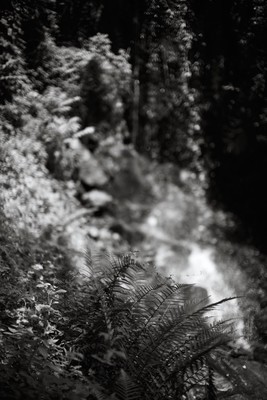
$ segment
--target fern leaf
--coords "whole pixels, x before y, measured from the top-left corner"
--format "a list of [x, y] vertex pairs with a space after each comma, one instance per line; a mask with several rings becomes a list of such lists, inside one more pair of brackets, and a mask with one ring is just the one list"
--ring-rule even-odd
[[[152, 294], [151, 298], [147, 300], [146, 296], [146, 304], [147, 308], [145, 307], [142, 308], [142, 316], [146, 315], [146, 318], [140, 330], [139, 335], [136, 340], [140, 339], [147, 332], [147, 328], [151, 325], [156, 324], [158, 328], [160, 323], [164, 318], [164, 315], [169, 314], [171, 310], [178, 308], [180, 304], [184, 301], [184, 292], [192, 285], [184, 285], [186, 284], [171, 286], [166, 283], [159, 288], [162, 290], [153, 291], [155, 292], [150, 291], [150, 294]], [[138, 314], [141, 307], [139, 303], [137, 308], [133, 307], [133, 312]], [[179, 293], [179, 296], [176, 294]]]
[[[114, 387], [113, 399], [122, 400], [133, 400], [140, 399], [140, 389], [144, 399], [152, 398], [148, 388], [156, 387], [158, 392], [157, 399], [168, 398], [180, 398], [195, 385], [205, 384], [211, 400], [215, 391], [213, 383], [213, 367], [209, 361], [212, 353], [218, 347], [229, 341], [228, 332], [232, 326], [231, 321], [219, 322], [211, 325], [207, 324], [206, 314], [222, 304], [237, 297], [227, 298], [215, 303], [207, 304], [207, 299], [190, 299], [189, 289], [192, 285], [176, 284], [170, 279], [164, 278], [155, 273], [155, 269], [150, 269], [148, 274], [145, 266], [137, 261], [131, 253], [121, 256], [114, 256], [108, 252], [96, 252], [90, 249], [86, 256], [86, 262], [91, 273], [94, 298], [92, 305], [94, 309], [91, 319], [91, 325], [92, 330], [102, 334], [104, 338], [97, 349], [96, 356], [105, 362], [101, 368], [105, 368], [106, 360], [114, 360], [108, 367], [115, 368], [113, 376], [116, 376], [120, 368], [125, 368], [128, 372], [122, 369]], [[135, 378], [141, 388], [141, 390], [128, 374]]]
[[[145, 347], [139, 346], [142, 348], [137, 355], [139, 359], [142, 353], [142, 365], [139, 374], [143, 373], [144, 369], [147, 369], [149, 365], [167, 357], [170, 352], [177, 352], [180, 368], [185, 367], [192, 362], [198, 357], [202, 356], [215, 347], [226, 341], [229, 341], [229, 338], [222, 335], [223, 333], [228, 327], [219, 323], [213, 326], [207, 327], [204, 325], [204, 321], [200, 319], [198, 312], [188, 315], [185, 313], [183, 307], [181, 313], [176, 319], [168, 321], [150, 330], [150, 335], [147, 340]], [[190, 335], [192, 337], [191, 341], [184, 340]], [[200, 313], [203, 312], [201, 308]]]
[[97, 400], [110, 400], [110, 396], [105, 393], [105, 389], [102, 386], [95, 382], [90, 382], [90, 394]]
[[134, 382], [126, 372], [123, 369], [120, 371], [120, 375], [115, 385], [114, 389], [116, 396], [117, 400], [139, 400], [140, 398], [140, 389], [138, 385]]
[[217, 398], [217, 390], [215, 385], [214, 376], [214, 370], [211, 368], [209, 368], [208, 374], [207, 391], [207, 400], [216, 400]]

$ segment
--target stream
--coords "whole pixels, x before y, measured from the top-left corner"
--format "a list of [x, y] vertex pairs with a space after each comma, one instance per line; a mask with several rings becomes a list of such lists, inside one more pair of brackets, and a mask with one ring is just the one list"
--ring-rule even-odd
[[[225, 302], [212, 313], [211, 319], [234, 319], [237, 336], [236, 346], [248, 350], [254, 339], [254, 315], [259, 306], [254, 295], [254, 284], [251, 267], [246, 270], [247, 260], [253, 262], [253, 270], [257, 276], [264, 267], [259, 264], [257, 251], [251, 247], [232, 242], [223, 232], [227, 229], [235, 228], [231, 215], [213, 209], [207, 202], [203, 185], [194, 174], [169, 164], [160, 165], [147, 160], [133, 151], [112, 141], [102, 152], [96, 155], [100, 166], [116, 171], [105, 190], [113, 198], [112, 211], [110, 208], [95, 216], [90, 216], [90, 226], [86, 225], [79, 231], [79, 221], [74, 222], [69, 233], [71, 247], [79, 251], [84, 251], [90, 236], [97, 246], [120, 251], [131, 250], [139, 252], [140, 259], [153, 263], [162, 275], [171, 276], [176, 282], [193, 284], [192, 296], [198, 298], [209, 297], [210, 302], [216, 302], [226, 298], [246, 295], [246, 297]], [[76, 256], [75, 262], [81, 272], [85, 272], [83, 259]]]
[[[169, 182], [164, 189], [164, 197], [152, 207], [142, 226], [142, 230], [145, 234], [146, 240], [143, 244], [144, 251], [154, 251], [154, 261], [157, 268], [166, 275], [173, 277], [176, 282], [194, 284], [193, 295], [201, 298], [209, 296], [211, 302], [217, 302], [224, 298], [244, 295], [247, 291], [245, 276], [234, 260], [226, 259], [217, 245], [219, 239], [210, 232], [210, 226], [216, 221], [216, 215], [208, 205], [201, 191], [196, 194], [188, 193]], [[237, 298], [221, 305], [217, 310], [212, 312], [212, 319], [224, 319], [233, 318], [235, 322], [235, 327], [237, 334], [237, 344], [246, 349], [251, 348], [248, 341], [244, 336], [245, 332], [243, 313]], [[221, 214], [220, 218], [224, 220], [225, 216]]]

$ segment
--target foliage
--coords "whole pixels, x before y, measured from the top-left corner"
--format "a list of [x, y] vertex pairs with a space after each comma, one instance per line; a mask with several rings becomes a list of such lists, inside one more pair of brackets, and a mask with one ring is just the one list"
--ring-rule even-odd
[[[51, 35], [54, 29], [55, 24], [53, 7], [55, 0], [43, 1], [31, 1], [27, 0], [19, 1], [15, 0], [10, 2], [4, 2], [3, 7], [3, 16], [1, 19], [1, 45], [3, 52], [3, 59], [4, 85], [7, 80], [11, 81], [12, 85], [5, 97], [10, 100], [10, 96], [14, 89], [14, 85], [20, 87], [23, 83], [31, 81], [38, 89], [42, 89], [49, 83], [48, 74], [48, 69], [52, 67], [53, 54], [50, 49]], [[9, 56], [7, 60], [4, 59]]]
[[75, 116], [69, 117], [72, 112], [72, 108], [77, 107], [77, 102], [79, 102], [79, 97], [68, 98], [65, 93], [59, 88], [55, 87], [51, 87], [46, 91], [42, 102], [47, 109], [48, 115], [49, 115], [46, 120], [41, 120], [41, 122], [37, 136], [46, 151], [46, 157], [45, 164], [50, 173], [57, 179], [64, 181], [75, 179], [78, 164], [77, 155], [75, 151], [68, 142], [80, 128], [81, 124], [79, 117]]
[[90, 276], [85, 282], [79, 283], [75, 280], [61, 281], [54, 265], [47, 260], [37, 263], [33, 261], [22, 271], [7, 263], [0, 269], [4, 283], [1, 290], [1, 304], [6, 304], [1, 313], [1, 335], [0, 346], [1, 362], [0, 374], [1, 399], [14, 399], [24, 396], [28, 398], [57, 399], [95, 398], [132, 399], [147, 398], [179, 398], [200, 383], [210, 390], [209, 375], [213, 369], [209, 367], [211, 361], [213, 365], [217, 347], [228, 341], [229, 324], [220, 322], [208, 325], [204, 315], [218, 304], [207, 305], [206, 300], [188, 299], [188, 285], [177, 285], [170, 279], [162, 278], [153, 269], [136, 261], [132, 254], [116, 257], [109, 254], [87, 252], [87, 265]]
[[28, 399], [37, 399], [66, 398], [63, 393], [68, 392], [68, 398], [75, 399], [83, 395], [83, 382], [82, 378], [77, 384], [78, 369], [69, 367], [70, 363], [75, 359], [79, 360], [81, 356], [72, 349], [67, 350], [60, 342], [61, 332], [59, 328], [63, 318], [57, 307], [59, 299], [67, 292], [56, 285], [55, 268], [51, 262], [43, 262], [43, 264], [35, 264], [28, 266], [28, 271], [18, 270], [14, 272], [6, 263], [1, 269], [1, 280], [3, 284], [0, 295], [1, 299], [1, 312], [0, 356], [1, 360], [0, 373], [0, 395], [2, 399], [16, 399], [24, 396]]
[[[60, 220], [65, 219], [76, 207], [75, 198], [70, 202], [66, 201], [72, 196], [75, 185], [72, 179], [76, 166], [73, 152], [64, 145], [64, 140], [72, 135], [80, 128], [79, 118], [70, 118], [65, 114], [70, 112], [70, 99], [60, 89], [50, 88], [41, 96], [35, 91], [30, 91], [24, 96], [16, 96], [12, 102], [1, 107], [2, 117], [2, 124], [0, 128], [0, 137], [2, 145], [0, 153], [0, 179], [1, 185], [4, 189], [1, 193], [1, 199], [4, 203], [5, 214], [13, 220], [18, 228], [25, 228], [38, 236]], [[49, 174], [48, 165], [54, 174], [54, 178]], [[52, 166], [56, 168], [55, 174]]]
[[[75, 309], [75, 314], [69, 315], [71, 325], [77, 331], [75, 341], [83, 356], [83, 372], [101, 386], [104, 393], [110, 396], [115, 394], [121, 399], [119, 392], [128, 391], [129, 398], [180, 398], [200, 382], [209, 391], [209, 363], [216, 358], [216, 349], [229, 340], [230, 324], [221, 322], [210, 325], [204, 315], [222, 302], [215, 304], [207, 304], [207, 299], [190, 299], [188, 292], [189, 285], [178, 285], [170, 279], [159, 276], [153, 268], [136, 261], [132, 253], [117, 257], [105, 252], [101, 254], [88, 251], [87, 256], [87, 266], [89, 270], [88, 292], [82, 296], [77, 304], [77, 297], [70, 309]], [[124, 380], [124, 390], [120, 384]]]
[[22, 52], [24, 43], [22, 39], [21, 27], [16, 18], [16, 14], [12, 13], [8, 10], [7, 10], [2, 13], [0, 21], [0, 99], [1, 105], [7, 101], [11, 101], [13, 96], [17, 94], [23, 94], [26, 92], [29, 85], [29, 81], [26, 74], [25, 67], [25, 63]]
[[[221, 201], [241, 218], [255, 234], [258, 229], [264, 246], [265, 240], [266, 199], [262, 182], [262, 175], [266, 168], [266, 52], [262, 38], [266, 33], [266, 4], [262, 0], [225, 2], [219, 0], [198, 2], [193, 0], [187, 1], [130, 1], [80, 0], [46, 1], [3, 1], [3, 11], [0, 23], [0, 73], [0, 95], [2, 104], [12, 100], [15, 94], [26, 94], [33, 85], [41, 91], [51, 84], [67, 91], [71, 98], [81, 94], [82, 99], [81, 112], [84, 125], [102, 123], [104, 131], [116, 129], [125, 130], [124, 117], [133, 130], [133, 113], [138, 114], [137, 146], [139, 150], [159, 159], [171, 161], [201, 173], [205, 164], [211, 197]], [[111, 53], [122, 47], [128, 51], [129, 60], [125, 54]], [[108, 33], [111, 42], [102, 34], [93, 37], [97, 32]], [[134, 101], [134, 86], [139, 94]], [[131, 70], [136, 69], [133, 84]], [[81, 92], [79, 87], [82, 79]]]
[[131, 75], [131, 67], [129, 63], [127, 54], [121, 50], [117, 56], [111, 50], [111, 45], [110, 41], [106, 35], [99, 34], [87, 41], [84, 45], [92, 55], [83, 72], [80, 92], [82, 101], [81, 114], [84, 126], [100, 124], [98, 123], [106, 124], [113, 129], [120, 124], [124, 116], [125, 108], [127, 108], [130, 91]]
[[83, 41], [96, 34], [98, 30], [99, 20], [101, 17], [103, 5], [103, 1], [101, 0], [94, 1], [90, 0], [63, 0], [56, 3], [56, 12], [58, 29], [56, 35], [58, 43], [66, 45], [82, 45]]
[[50, 76], [54, 86], [61, 88], [72, 97], [79, 95], [82, 73], [86, 65], [92, 56], [90, 52], [85, 49], [83, 49], [72, 47], [62, 47], [56, 47], [54, 51], [54, 64], [53, 68], [50, 72]]
[[199, 129], [199, 122], [200, 118], [197, 106], [197, 90], [192, 87], [191, 82], [192, 73], [196, 66], [191, 64], [190, 55], [193, 38], [188, 22], [189, 9], [185, 2], [178, 2], [152, 1], [147, 8], [140, 31], [140, 39], [138, 45], [140, 49], [140, 91], [140, 136], [138, 141], [138, 147], [141, 151], [145, 151], [163, 161], [173, 161], [181, 166], [195, 168], [200, 155], [200, 151], [195, 136]]
[[[14, 232], [11, 221], [5, 217], [1, 203], [0, 216], [1, 229], [0, 236], [0, 272], [1, 278], [0, 303], [0, 399], [18, 399], [23, 395], [27, 398], [41, 398], [46, 390], [46, 384], [50, 387], [46, 398], [62, 397], [56, 394], [59, 386], [61, 392], [65, 384], [65, 379], [56, 378], [57, 359], [59, 365], [65, 357], [63, 349], [56, 346], [56, 336], [60, 333], [55, 326], [55, 321], [60, 316], [56, 306], [57, 299], [66, 292], [57, 288], [60, 269], [64, 266], [67, 273], [68, 260], [56, 247], [44, 245], [41, 240], [37, 240], [27, 232]], [[50, 367], [48, 358], [49, 354], [53, 355], [54, 360]], [[53, 261], [57, 266], [57, 270], [52, 263]], [[54, 357], [57, 352], [58, 356]]]

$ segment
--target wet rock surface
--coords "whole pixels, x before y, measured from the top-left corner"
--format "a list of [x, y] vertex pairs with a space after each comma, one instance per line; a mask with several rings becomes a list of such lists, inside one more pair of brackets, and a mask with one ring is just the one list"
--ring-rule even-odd
[[91, 152], [84, 147], [81, 147], [79, 154], [79, 179], [86, 187], [91, 188], [99, 188], [104, 186], [108, 183], [109, 179], [105, 173], [97, 159], [93, 155]]
[[144, 233], [140, 230], [138, 226], [134, 226], [128, 227], [130, 226], [121, 220], [119, 220], [111, 224], [110, 229], [111, 231], [116, 233], [118, 234], [132, 246], [136, 245], [136, 244], [141, 242], [145, 237]]
[[107, 210], [111, 209], [112, 204], [113, 200], [112, 196], [105, 192], [100, 190], [94, 189], [89, 192], [85, 192], [81, 197], [82, 201], [85, 205], [89, 207], [93, 207], [97, 209], [103, 209]]

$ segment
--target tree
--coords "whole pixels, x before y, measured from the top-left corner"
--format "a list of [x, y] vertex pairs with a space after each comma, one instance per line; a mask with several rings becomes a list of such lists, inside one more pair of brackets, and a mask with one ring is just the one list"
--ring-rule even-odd
[[103, 4], [103, 0], [63, 0], [56, 2], [56, 11], [58, 30], [56, 35], [58, 44], [78, 45], [79, 46], [90, 37], [98, 33], [99, 23], [102, 14]]
[[140, 36], [140, 53], [141, 57], [140, 78], [140, 131], [137, 140], [137, 146], [139, 150], [144, 151], [156, 156], [161, 160], [173, 161], [183, 166], [191, 164], [197, 150], [197, 144], [192, 147], [192, 140], [198, 128], [198, 111], [195, 106], [197, 91], [191, 86], [192, 67], [190, 57], [190, 51], [193, 37], [188, 22], [190, 15], [190, 10], [184, 1], [162, 1], [151, 1], [146, 11]]
[[267, 218], [266, 203], [267, 199], [264, 188], [264, 173], [267, 169], [266, 111], [267, 99], [266, 83], [267, 63], [267, 52], [265, 48], [263, 39], [267, 32], [267, 8], [265, 2], [256, 0], [251, 2], [241, 1], [227, 1], [216, 0], [202, 2], [201, 6], [196, 0], [191, 2], [194, 13], [193, 29], [197, 34], [194, 48], [197, 59], [200, 65], [201, 89], [202, 126], [204, 139], [202, 150], [209, 176], [211, 198], [214, 196], [238, 215], [252, 231], [262, 237], [261, 241], [265, 244], [267, 239], [265, 227]]

